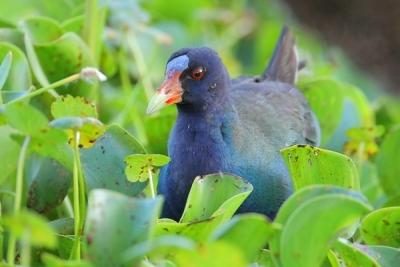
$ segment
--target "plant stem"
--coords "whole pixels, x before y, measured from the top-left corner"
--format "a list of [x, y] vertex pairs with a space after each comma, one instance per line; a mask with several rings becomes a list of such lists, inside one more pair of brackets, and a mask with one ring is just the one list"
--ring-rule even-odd
[[25, 231], [22, 238], [21, 243], [21, 265], [25, 267], [29, 267], [30, 265], [31, 258], [30, 239], [30, 233], [27, 231]]
[[85, 19], [83, 31], [83, 36], [91, 51], [95, 62], [95, 66], [97, 66], [97, 37], [98, 39], [97, 32], [97, 0], [87, 0], [86, 2], [85, 15]]
[[[74, 238], [75, 236], [73, 247], [71, 253], [71, 258], [74, 259], [79, 260], [80, 258], [80, 237], [81, 233], [80, 228], [81, 221], [80, 203], [79, 180], [78, 163], [77, 158], [76, 149], [74, 149], [74, 154], [73, 177], [73, 183], [74, 215]], [[74, 134], [74, 148], [76, 148], [79, 144], [79, 131], [75, 131]]]
[[152, 196], [152, 198], [155, 198], [155, 193], [153, 179], [151, 167], [149, 167], [148, 170], [149, 180], [150, 188]]
[[55, 88], [59, 87], [77, 80], [80, 79], [80, 73], [77, 73], [70, 76], [46, 86], [31, 92], [31, 93], [28, 94], [12, 100], [5, 104], [7, 105], [22, 101], [33, 97], [41, 94]]
[[[18, 214], [21, 208], [23, 189], [23, 181], [24, 169], [25, 161], [30, 140], [30, 136], [26, 136], [20, 151], [17, 167], [16, 182], [16, 191], [15, 189], [16, 194], [14, 204], [14, 214]], [[15, 253], [16, 243], [16, 239], [14, 235], [10, 234], [8, 245], [8, 249], [7, 258], [9, 264], [14, 265]]]
[[74, 153], [76, 157], [77, 167], [78, 176], [79, 182], [79, 195], [80, 207], [79, 205], [80, 211], [80, 221], [79, 228], [80, 234], [83, 231], [84, 219], [86, 216], [86, 206], [85, 185], [85, 181], [83, 176], [80, 158], [79, 144], [80, 138], [80, 132], [76, 130], [76, 135], [75, 140], [76, 142], [74, 148]]

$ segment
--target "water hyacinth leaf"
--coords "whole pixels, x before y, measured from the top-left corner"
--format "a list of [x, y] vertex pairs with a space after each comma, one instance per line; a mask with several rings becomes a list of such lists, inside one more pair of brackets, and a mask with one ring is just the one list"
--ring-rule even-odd
[[72, 170], [73, 162], [73, 154], [71, 146], [68, 145], [68, 135], [62, 130], [54, 128], [49, 128], [42, 131], [40, 135], [35, 136], [31, 141], [30, 146], [32, 150], [45, 157], [49, 157], [54, 159], [61, 163], [63, 166], [69, 170]]
[[302, 267], [317, 266], [322, 263], [324, 256], [328, 251], [330, 243], [341, 231], [350, 226], [360, 218], [360, 217], [371, 209], [358, 199], [343, 195], [329, 194], [313, 198], [299, 206], [288, 219], [282, 230], [280, 238], [280, 257], [284, 267], [295, 266]]
[[98, 116], [97, 110], [95, 104], [83, 98], [78, 96], [74, 97], [70, 95], [65, 95], [67, 96], [62, 96], [52, 103], [51, 108], [51, 114], [55, 119], [65, 117], [90, 117], [97, 118]]
[[87, 148], [92, 146], [99, 137], [103, 134], [105, 130], [105, 126], [101, 122], [95, 118], [87, 117], [88, 118], [76, 117], [61, 117], [50, 122], [50, 126], [51, 126], [57, 129], [65, 129], [69, 137], [68, 143], [73, 147], [75, 143], [74, 135], [75, 131], [79, 131], [79, 147]]
[[23, 91], [28, 89], [32, 84], [30, 71], [28, 62], [23, 52], [18, 47], [11, 44], [10, 43], [0, 42], [0, 58], [4, 58], [7, 54], [12, 53], [12, 61], [10, 69], [6, 80], [3, 86], [3, 99], [8, 100], [6, 94], [5, 96], [5, 91]]
[[180, 222], [191, 222], [204, 220], [217, 215], [223, 213], [226, 219], [230, 218], [252, 191], [253, 189], [252, 185], [240, 177], [227, 174], [220, 173], [218, 174], [214, 174], [196, 177], [192, 185]]
[[9, 125], [27, 135], [35, 136], [40, 135], [42, 131], [48, 128], [48, 121], [44, 114], [40, 111], [32, 106], [21, 102], [17, 102], [10, 105], [6, 105], [5, 111], [5, 115], [9, 124]]
[[397, 128], [387, 134], [382, 143], [376, 160], [377, 164], [380, 181], [385, 192], [387, 194], [390, 196], [400, 195], [400, 188], [398, 185], [398, 175], [400, 172], [400, 164], [393, 164], [393, 162], [399, 162], [400, 157], [399, 156], [398, 149], [400, 146], [400, 128]]
[[393, 267], [397, 266], [400, 261], [400, 249], [384, 246], [371, 246], [357, 245], [358, 248], [372, 257], [379, 263], [380, 267]]
[[36, 154], [32, 154], [27, 161], [26, 170], [26, 178], [29, 183], [27, 201], [27, 206], [32, 209], [40, 213], [46, 213], [52, 210], [56, 207], [61, 204], [67, 194], [70, 187], [71, 186], [72, 176], [70, 172], [58, 162], [52, 159], [42, 157]]
[[46, 267], [93, 267], [93, 265], [88, 262], [89, 261], [79, 260], [67, 260], [61, 259], [53, 255], [46, 253], [41, 257], [43, 262], [44, 262]]
[[355, 165], [349, 157], [339, 153], [307, 145], [297, 145], [282, 149], [281, 152], [291, 174], [293, 183], [296, 190], [309, 185], [316, 184], [327, 184], [339, 186], [350, 189], [359, 190], [360, 187], [358, 173]]
[[59, 38], [63, 33], [61, 28], [57, 21], [46, 17], [32, 17], [23, 21], [20, 26], [34, 44], [39, 44], [44, 43], [51, 42]]
[[220, 215], [210, 217], [210, 218], [198, 221], [190, 222], [178, 222], [168, 219], [162, 219], [158, 220], [156, 227], [155, 236], [161, 236], [174, 234], [177, 235], [187, 237], [201, 244], [205, 243], [218, 226], [220, 226], [224, 221], [224, 217], [221, 213]]
[[223, 241], [235, 246], [240, 250], [247, 259], [250, 262], [254, 261], [268, 241], [271, 238], [275, 231], [274, 226], [269, 222], [265, 216], [258, 214], [244, 214], [235, 216], [230, 220], [217, 228], [210, 239], [215, 240]]
[[12, 53], [10, 52], [6, 54], [6, 55], [2, 60], [2, 61], [0, 65], [0, 91], [1, 91], [8, 76], [10, 70], [12, 59]]
[[[147, 199], [140, 199], [130, 198], [119, 193], [101, 189], [93, 191], [89, 198], [88, 212], [85, 232], [85, 236], [87, 241], [87, 255], [96, 266], [116, 266], [127, 266], [121, 262], [121, 256], [123, 251], [128, 247], [139, 243], [149, 239], [153, 231], [161, 206], [161, 198]], [[135, 262], [130, 262], [129, 266], [133, 266]]]
[[2, 125], [4, 126], [0, 126], [0, 159], [1, 157], [0, 164], [0, 184], [6, 181], [9, 176], [16, 170], [18, 157], [20, 149], [20, 147], [10, 136], [15, 132], [12, 128], [7, 125]]
[[335, 244], [335, 249], [338, 253], [341, 259], [344, 263], [346, 267], [357, 267], [362, 266], [368, 267], [366, 266], [375, 267], [380, 267], [379, 263], [372, 257], [367, 254], [361, 250], [344, 239], [339, 239]]
[[205, 267], [203, 266], [212, 267], [228, 266], [233, 267], [241, 267], [248, 266], [248, 263], [245, 258], [242, 254], [240, 250], [233, 246], [228, 243], [220, 242], [214, 242], [206, 245], [200, 246], [195, 250], [182, 250], [178, 251], [174, 256], [174, 262], [176, 262], [177, 266], [198, 267]]
[[179, 249], [190, 250], [194, 249], [196, 244], [194, 241], [184, 237], [173, 235], [166, 235], [144, 241], [129, 248], [123, 252], [122, 257], [122, 262], [129, 262], [136, 259], [141, 258], [146, 255], [156, 254], [158, 258], [161, 254], [166, 257], [170, 254]]
[[37, 246], [42, 246], [48, 248], [54, 248], [57, 243], [57, 239], [56, 235], [54, 231], [48, 224], [44, 217], [29, 211], [24, 210], [15, 215], [4, 217], [2, 218], [2, 222], [4, 226], [8, 229], [18, 238], [22, 238], [25, 233], [29, 234], [31, 244]]
[[107, 128], [105, 132], [95, 143], [91, 148], [81, 150], [81, 159], [83, 171], [86, 179], [87, 187], [89, 191], [95, 188], [105, 188], [126, 194], [132, 196], [139, 194], [145, 187], [147, 183], [139, 183], [141, 182], [132, 183], [128, 181], [125, 175], [125, 165], [124, 160], [127, 155], [138, 153], [143, 154], [145, 153], [144, 148], [127, 132], [118, 126], [112, 125]]
[[[353, 191], [347, 190], [343, 188], [335, 186], [323, 185], [314, 185], [303, 188], [296, 192], [285, 201], [279, 210], [277, 215], [274, 221], [275, 224], [285, 225], [292, 214], [300, 207], [305, 203], [317, 197], [330, 195], [337, 196], [341, 195], [350, 197], [355, 199], [367, 205], [368, 203], [364, 196], [357, 192]], [[279, 235], [275, 235], [273, 239], [269, 243], [272, 254], [275, 258], [279, 258], [280, 254], [280, 243], [281, 241]]]
[[400, 247], [400, 207], [389, 207], [376, 210], [372, 212], [363, 218], [361, 226], [361, 235], [366, 244], [373, 245], [384, 245], [394, 247]]
[[[45, 75], [50, 82], [54, 82], [79, 72], [86, 66], [93, 66], [94, 63], [87, 46], [81, 38], [75, 33], [70, 32], [64, 34], [59, 38], [51, 42], [36, 44], [33, 45], [34, 51], [42, 68]], [[57, 89], [58, 92], [76, 95], [90, 96], [93, 85], [87, 83], [83, 81], [78, 81], [78, 82], [66, 85], [61, 88]]]
[[125, 173], [129, 181], [134, 182], [138, 181], [142, 182], [146, 181], [149, 177], [149, 171], [154, 173], [154, 167], [160, 167], [166, 165], [170, 160], [168, 156], [157, 154], [134, 154], [126, 157], [125, 160], [126, 165]]

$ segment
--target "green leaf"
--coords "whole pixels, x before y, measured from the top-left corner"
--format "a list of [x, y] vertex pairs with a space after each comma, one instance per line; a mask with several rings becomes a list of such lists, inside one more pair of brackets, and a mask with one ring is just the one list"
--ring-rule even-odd
[[16, 170], [18, 157], [20, 149], [19, 145], [10, 137], [12, 133], [16, 133], [13, 129], [7, 125], [3, 125], [5, 126], [0, 126], [0, 159], [1, 157], [0, 164], [0, 184], [7, 180], [12, 173]]
[[100, 121], [95, 118], [88, 117], [84, 118], [78, 117], [61, 117], [50, 122], [50, 126], [51, 126], [57, 129], [63, 129], [67, 130], [69, 137], [68, 143], [73, 146], [75, 143], [74, 132], [77, 131], [79, 132], [79, 147], [87, 148], [92, 146], [100, 136], [104, 133], [105, 129], [104, 125]]
[[118, 126], [112, 125], [107, 128], [103, 136], [101, 136], [91, 148], [81, 150], [81, 159], [83, 171], [86, 179], [87, 187], [89, 191], [95, 188], [104, 188], [120, 192], [132, 196], [139, 194], [145, 187], [147, 183], [132, 183], [128, 181], [125, 175], [125, 165], [124, 160], [127, 155], [137, 153], [144, 154], [145, 152], [144, 148], [127, 132]]
[[240, 177], [227, 174], [220, 173], [218, 174], [214, 174], [196, 177], [192, 185], [180, 222], [191, 222], [204, 220], [222, 213], [226, 219], [230, 218], [252, 191], [253, 189], [252, 185]]
[[227, 243], [220, 242], [213, 243], [198, 247], [197, 250], [191, 251], [183, 250], [177, 251], [174, 260], [177, 264], [177, 266], [198, 267], [219, 267], [223, 266], [236, 267], [241, 267], [248, 266], [246, 261], [240, 250], [231, 245]]
[[337, 81], [329, 79], [317, 79], [308, 81], [298, 84], [299, 88], [303, 90], [306, 97], [312, 109], [315, 113], [320, 123], [322, 135], [322, 139], [321, 143], [324, 144], [331, 138], [338, 126], [342, 117], [344, 94], [342, 86]]
[[387, 134], [382, 143], [376, 160], [378, 171], [379, 177], [383, 188], [386, 193], [390, 196], [395, 196], [400, 194], [400, 188], [398, 185], [398, 175], [400, 172], [400, 164], [394, 164], [395, 162], [399, 162], [400, 156], [399, 158], [398, 147], [400, 147], [400, 128], [397, 128]]
[[351, 159], [343, 154], [306, 145], [296, 145], [294, 146], [282, 149], [281, 152], [291, 174], [294, 186], [296, 190], [309, 185], [318, 184], [329, 184], [351, 189], [359, 190], [360, 187], [358, 174], [355, 165]]
[[400, 249], [390, 247], [382, 246], [369, 246], [357, 245], [358, 248], [366, 253], [372, 257], [379, 263], [380, 267], [396, 267], [400, 261]]
[[93, 266], [93, 265], [86, 261], [82, 260], [67, 260], [61, 259], [53, 255], [46, 253], [42, 256], [42, 260], [45, 264], [45, 266], [50, 267], [89, 267]]
[[190, 250], [195, 248], [195, 242], [189, 239], [175, 235], [167, 235], [159, 237], [152, 239], [150, 239], [135, 245], [127, 249], [122, 255], [122, 262], [129, 262], [142, 258], [146, 255], [156, 254], [159, 258], [161, 254], [163, 257], [167, 257], [172, 254], [177, 250], [181, 249]]
[[44, 131], [42, 131], [40, 135], [35, 136], [31, 141], [30, 146], [32, 150], [45, 157], [49, 157], [54, 159], [61, 163], [65, 167], [69, 170], [72, 170], [73, 164], [73, 155], [72, 148], [68, 144], [68, 136], [63, 130], [53, 128], [49, 128]]
[[253, 262], [260, 253], [262, 248], [264, 248], [268, 241], [274, 233], [275, 229], [265, 216], [258, 214], [244, 214], [235, 216], [229, 221], [218, 227], [212, 235], [210, 239], [213, 240], [223, 241], [235, 246], [240, 250], [249, 262]]
[[32, 17], [23, 21], [20, 25], [24, 31], [29, 37], [34, 44], [40, 44], [54, 41], [58, 39], [62, 34], [62, 30], [58, 23], [54, 20], [46, 17]]
[[346, 195], [338, 194], [329, 194], [313, 198], [299, 206], [291, 215], [283, 227], [280, 239], [281, 260], [284, 267], [296, 266], [301, 267], [318, 266], [323, 260], [325, 255], [328, 251], [331, 241], [344, 229], [350, 226], [360, 218], [365, 213], [370, 209], [367, 205], [357, 199]]
[[26, 179], [29, 181], [29, 185], [27, 201], [27, 206], [32, 209], [40, 213], [47, 213], [62, 203], [71, 185], [72, 178], [72, 174], [56, 161], [48, 158], [44, 158], [34, 154], [30, 156], [27, 162], [26, 171]]
[[335, 243], [335, 248], [346, 267], [357, 267], [361, 266], [366, 267], [370, 266], [371, 267], [381, 267], [375, 259], [364, 252], [344, 239], [340, 239]]
[[7, 227], [17, 238], [22, 238], [25, 233], [29, 234], [30, 240], [31, 243], [36, 246], [42, 246], [48, 248], [53, 248], [56, 246], [57, 240], [54, 230], [48, 225], [45, 219], [41, 216], [37, 214], [27, 211], [21, 211], [20, 213], [11, 216], [3, 217], [2, 221], [3, 225]]
[[10, 43], [0, 42], [0, 58], [4, 58], [7, 54], [12, 53], [12, 61], [8, 75], [6, 80], [2, 88], [3, 95], [3, 99], [10, 100], [10, 98], [6, 96], [6, 91], [20, 91], [27, 90], [32, 84], [30, 71], [28, 62], [24, 54], [18, 47], [11, 44]]
[[[57, 81], [74, 74], [80, 72], [82, 68], [95, 65], [94, 63], [87, 46], [81, 38], [77, 34], [69, 32], [64, 34], [58, 39], [51, 42], [37, 44], [33, 45], [34, 51], [42, 68], [45, 75], [50, 83]], [[75, 83], [66, 85], [58, 89], [58, 92], [76, 95], [90, 96], [93, 85], [86, 83], [83, 81], [79, 81]]]
[[162, 219], [158, 220], [156, 227], [155, 235], [158, 236], [170, 235], [172, 234], [187, 237], [201, 244], [206, 243], [209, 238], [215, 230], [219, 226], [225, 221], [223, 214], [220, 214], [203, 220], [191, 222], [178, 222], [168, 219]]
[[27, 104], [20, 102], [18, 102], [10, 105], [6, 105], [5, 111], [5, 115], [9, 124], [14, 128], [20, 131], [24, 134], [33, 136], [40, 135], [42, 131], [45, 131], [48, 127], [48, 121], [44, 114], [34, 107]]
[[154, 172], [154, 167], [160, 167], [166, 164], [170, 161], [169, 157], [163, 155], [157, 154], [134, 154], [126, 157], [125, 162], [127, 165], [125, 169], [125, 173], [129, 181], [134, 182], [138, 181], [143, 182], [149, 179], [149, 171]]
[[86, 117], [90, 117], [97, 118], [98, 116], [96, 107], [94, 103], [86, 100], [82, 97], [74, 97], [70, 95], [62, 96], [52, 103], [51, 108], [51, 112], [52, 116], [56, 119], [64, 117], [79, 117], [83, 118]]
[[12, 59], [12, 52], [10, 52], [6, 54], [6, 55], [3, 59], [1, 64], [0, 65], [0, 92], [3, 87], [7, 78], [11, 67]]
[[[140, 199], [130, 198], [119, 193], [100, 189], [92, 192], [89, 198], [89, 203], [85, 234], [87, 242], [87, 252], [88, 256], [96, 266], [116, 266], [126, 266], [121, 263], [121, 256], [123, 251], [128, 247], [146, 240], [150, 237], [160, 210], [161, 202], [161, 198], [149, 199]], [[130, 266], [134, 265], [133, 261]]]
[[361, 235], [366, 244], [373, 245], [385, 245], [395, 247], [400, 247], [400, 207], [390, 207], [376, 210], [367, 215], [362, 221], [361, 228]]
[[[300, 207], [309, 201], [317, 197], [325, 196], [329, 195], [338, 196], [342, 195], [347, 196], [365, 204], [368, 205], [368, 203], [364, 196], [357, 192], [353, 191], [347, 190], [343, 188], [335, 186], [321, 185], [315, 185], [306, 187], [297, 191], [285, 201], [279, 210], [277, 215], [273, 223], [279, 224], [284, 226], [287, 222], [293, 213]], [[280, 256], [281, 241], [279, 235], [276, 235], [270, 242], [270, 247], [272, 254], [275, 258], [279, 258]]]

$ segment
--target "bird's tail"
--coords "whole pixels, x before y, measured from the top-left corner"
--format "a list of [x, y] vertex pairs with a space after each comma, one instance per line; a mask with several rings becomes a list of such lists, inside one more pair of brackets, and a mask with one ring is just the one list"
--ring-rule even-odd
[[304, 62], [299, 63], [298, 55], [294, 37], [292, 33], [288, 27], [284, 26], [281, 32], [279, 39], [272, 57], [267, 68], [262, 75], [261, 79], [284, 82], [290, 84], [294, 84], [298, 70], [302, 65], [304, 68]]

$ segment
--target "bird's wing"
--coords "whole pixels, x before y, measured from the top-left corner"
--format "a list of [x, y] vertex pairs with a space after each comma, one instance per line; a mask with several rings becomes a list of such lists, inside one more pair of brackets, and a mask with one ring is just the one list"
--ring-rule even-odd
[[259, 82], [255, 82], [253, 78], [242, 78], [239, 80], [233, 80], [230, 96], [233, 101], [236, 111], [238, 120], [238, 126], [244, 136], [259, 138], [265, 147], [278, 149], [295, 144], [304, 144], [319, 145], [320, 136], [319, 125], [315, 117], [302, 93], [292, 86], [285, 83], [265, 81]]

